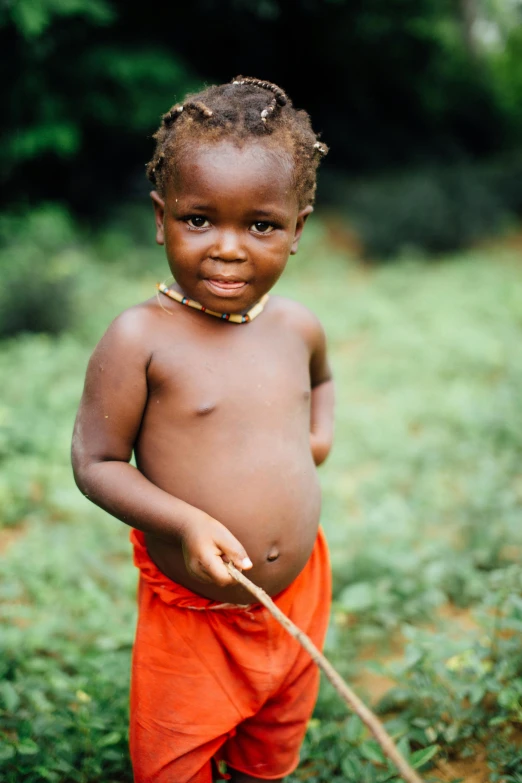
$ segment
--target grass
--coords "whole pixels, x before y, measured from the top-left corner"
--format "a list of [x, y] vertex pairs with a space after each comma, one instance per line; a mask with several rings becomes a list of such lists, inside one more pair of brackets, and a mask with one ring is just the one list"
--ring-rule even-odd
[[[378, 269], [362, 267], [334, 250], [319, 220], [309, 226], [303, 249], [290, 263], [277, 291], [306, 303], [320, 316], [327, 330], [337, 385], [337, 429], [334, 453], [320, 472], [324, 491], [323, 522], [332, 550], [336, 598], [327, 650], [340, 669], [358, 684], [362, 669], [380, 668], [397, 684], [377, 706], [403, 749], [423, 773], [448, 780], [441, 763], [485, 751], [491, 780], [522, 781], [522, 761], [516, 739], [522, 716], [522, 588], [520, 571], [522, 475], [520, 464], [522, 440], [522, 295], [519, 260], [508, 252], [474, 251], [426, 265], [407, 258]], [[62, 336], [27, 335], [0, 342], [0, 500], [4, 565], [0, 587], [2, 622], [0, 665], [0, 775], [6, 783], [131, 781], [126, 745], [128, 670], [133, 635], [135, 580], [126, 529], [89, 504], [74, 487], [68, 457], [70, 436], [88, 354], [110, 320], [125, 307], [152, 294], [154, 282], [167, 276], [160, 249], [129, 242], [123, 229], [100, 237], [76, 239], [60, 262], [76, 275], [76, 324]], [[386, 781], [395, 779], [374, 743], [325, 685], [303, 749], [303, 762], [291, 782]]]

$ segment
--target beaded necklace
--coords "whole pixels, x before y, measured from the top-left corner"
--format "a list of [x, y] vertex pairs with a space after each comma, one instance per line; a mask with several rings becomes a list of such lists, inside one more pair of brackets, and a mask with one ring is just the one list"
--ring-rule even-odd
[[269, 298], [267, 293], [249, 310], [244, 314], [239, 314], [219, 313], [211, 310], [205, 307], [198, 302], [187, 297], [170, 288], [164, 283], [158, 283], [157, 286], [158, 291], [181, 304], [200, 311], [223, 320], [235, 323], [248, 323], [262, 313]]

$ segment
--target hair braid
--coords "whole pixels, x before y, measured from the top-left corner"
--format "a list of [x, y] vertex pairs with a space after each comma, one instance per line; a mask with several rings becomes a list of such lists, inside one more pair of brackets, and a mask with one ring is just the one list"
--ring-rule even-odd
[[180, 104], [176, 104], [166, 113], [162, 116], [163, 125], [168, 128], [176, 121], [185, 108]]
[[265, 90], [271, 91], [274, 95], [278, 105], [282, 107], [286, 105], [289, 101], [289, 99], [285, 92], [278, 86], [270, 82], [257, 79], [253, 77], [244, 77], [240, 75], [232, 79], [232, 84], [247, 84], [255, 86]]
[[[287, 153], [293, 161], [296, 194], [300, 208], [313, 203], [316, 189], [316, 170], [321, 159], [328, 151], [327, 146], [319, 141], [311, 126], [309, 115], [304, 110], [296, 110], [283, 89], [270, 82], [250, 77], [237, 76], [231, 83], [211, 86], [197, 93], [187, 95], [183, 103], [176, 103], [162, 118], [162, 123], [154, 136], [156, 146], [153, 157], [147, 166], [147, 174], [154, 187], [163, 194], [176, 163], [188, 148], [197, 142], [212, 143], [228, 138], [240, 144], [256, 141], [268, 145], [273, 149]], [[267, 104], [267, 92], [271, 95]]]
[[264, 108], [261, 112], [261, 118], [262, 122], [266, 122], [268, 118], [272, 116], [276, 110], [278, 106], [276, 99], [274, 98], [268, 106]]
[[182, 108], [187, 111], [193, 111], [198, 113], [206, 118], [212, 117], [213, 111], [206, 106], [203, 102], [199, 101], [189, 101], [184, 104]]

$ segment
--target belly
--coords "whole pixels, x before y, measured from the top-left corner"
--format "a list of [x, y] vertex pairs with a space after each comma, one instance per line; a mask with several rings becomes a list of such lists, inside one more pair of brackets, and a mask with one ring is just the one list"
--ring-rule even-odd
[[[259, 432], [233, 433], [220, 431], [219, 436], [213, 437], [203, 429], [199, 433], [172, 432], [172, 438], [162, 436], [151, 441], [143, 433], [136, 451], [138, 468], [155, 484], [171, 494], [204, 511], [225, 525], [244, 547], [255, 566], [245, 574], [273, 596], [291, 583], [305, 566], [315, 543], [320, 515], [320, 489], [310, 449], [307, 428], [301, 427], [288, 433], [268, 427]], [[165, 575], [196, 593], [221, 602], [252, 603], [254, 599], [241, 586], [224, 588], [197, 580], [186, 571], [180, 543], [169, 544], [149, 534], [146, 538], [147, 548], [152, 559]]]

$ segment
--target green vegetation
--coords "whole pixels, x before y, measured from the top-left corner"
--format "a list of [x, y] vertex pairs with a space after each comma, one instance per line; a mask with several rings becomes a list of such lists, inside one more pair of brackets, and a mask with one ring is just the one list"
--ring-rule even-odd
[[392, 172], [379, 176], [356, 178], [326, 172], [322, 188], [329, 204], [355, 232], [362, 253], [367, 258], [393, 261], [405, 253], [421, 255], [435, 255], [469, 247], [476, 242], [507, 231], [518, 224], [518, 217], [522, 212], [522, 159], [517, 156], [507, 156], [484, 164], [466, 162], [449, 166], [433, 166]]
[[[338, 389], [337, 438], [333, 456], [321, 471], [324, 493], [323, 522], [331, 545], [336, 599], [328, 641], [328, 655], [363, 695], [375, 701], [367, 668], [386, 673], [396, 684], [376, 704], [394, 737], [424, 775], [450, 780], [429, 766], [487, 751], [491, 780], [522, 781], [522, 758], [516, 730], [522, 720], [522, 583], [519, 565], [522, 542], [520, 452], [522, 445], [522, 296], [519, 260], [508, 251], [473, 251], [426, 266], [407, 258], [374, 270], [357, 264], [336, 251], [319, 219], [310, 224], [303, 250], [291, 262], [278, 290], [308, 304], [323, 319], [329, 338]], [[126, 744], [128, 674], [134, 622], [135, 575], [125, 528], [85, 501], [73, 484], [68, 458], [70, 435], [89, 353], [111, 318], [131, 303], [152, 295], [154, 283], [168, 275], [161, 252], [152, 242], [152, 219], [136, 216], [130, 233], [117, 218], [103, 234], [82, 237], [57, 210], [48, 209], [24, 224], [23, 238], [0, 253], [0, 285], [11, 285], [11, 300], [25, 308], [22, 280], [10, 283], [23, 244], [25, 275], [52, 273], [44, 300], [48, 312], [61, 319], [52, 289], [67, 269], [68, 329], [57, 335], [26, 333], [0, 342], [0, 506], [2, 513], [3, 578], [0, 584], [0, 777], [7, 783], [103, 783], [131, 781]], [[291, 783], [382, 783], [396, 779], [371, 739], [325, 684], [303, 749], [303, 762]]]

